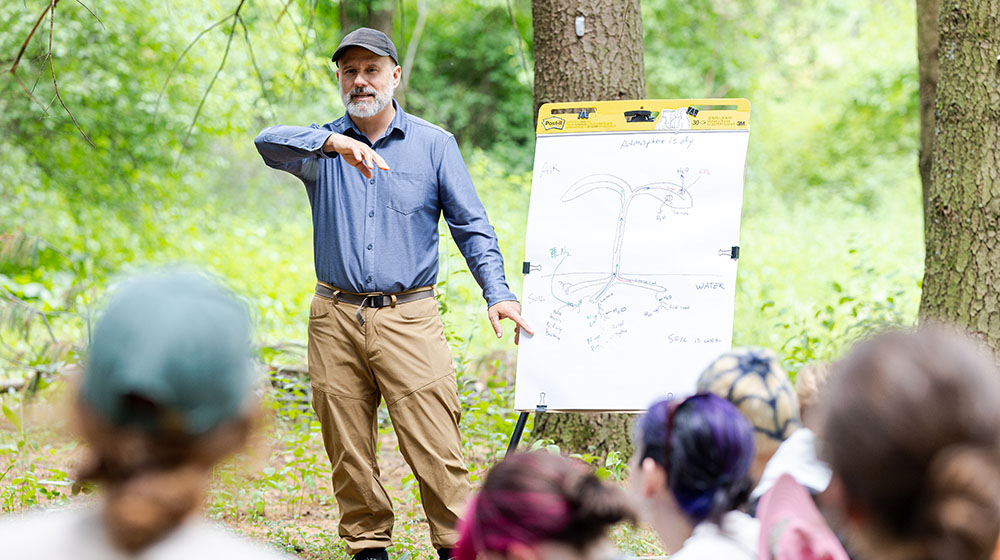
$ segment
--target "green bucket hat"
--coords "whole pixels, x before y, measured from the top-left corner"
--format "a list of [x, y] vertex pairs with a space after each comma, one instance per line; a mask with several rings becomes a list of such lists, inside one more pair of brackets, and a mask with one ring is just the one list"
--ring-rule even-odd
[[238, 414], [252, 391], [249, 315], [245, 305], [217, 283], [193, 271], [175, 270], [146, 275], [127, 281], [117, 290], [95, 328], [89, 350], [88, 364], [81, 390], [81, 397], [88, 408], [114, 425], [140, 428], [148, 432], [200, 435]]

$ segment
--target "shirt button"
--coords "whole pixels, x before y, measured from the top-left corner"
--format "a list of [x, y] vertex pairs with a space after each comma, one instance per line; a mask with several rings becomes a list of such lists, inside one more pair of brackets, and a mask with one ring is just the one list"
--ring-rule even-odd
[[374, 217], [374, 211], [369, 211], [368, 216], [370, 217]]
[[368, 250], [372, 250], [373, 246], [372, 244], [368, 244], [367, 248]]
[[369, 182], [374, 185], [376, 181], [375, 180], [373, 177]]
[[372, 282], [372, 277], [370, 274], [366, 279], [367, 282], [370, 283]]

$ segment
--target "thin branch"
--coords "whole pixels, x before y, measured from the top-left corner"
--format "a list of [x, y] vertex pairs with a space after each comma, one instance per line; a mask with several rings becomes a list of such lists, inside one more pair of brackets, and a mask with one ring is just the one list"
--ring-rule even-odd
[[181, 150], [175, 162], [176, 167], [185, 148], [202, 110], [206, 100], [214, 85], [218, 77], [221, 73], [226, 63], [237, 25], [239, 21], [239, 13], [246, 0], [241, 0], [232, 16], [233, 21], [224, 53], [219, 66], [212, 78], [202, 97], [195, 114], [182, 142], [181, 146]]
[[417, 18], [412, 36], [407, 48], [402, 67], [402, 89], [408, 93], [407, 88], [409, 78], [415, 59], [416, 54], [425, 24], [427, 17], [426, 0], [417, 0]]
[[85, 4], [80, 0], [76, 0], [76, 2], [86, 9], [90, 14], [92, 16], [100, 23], [103, 28], [107, 31], [107, 29], [102, 20]]
[[268, 105], [272, 118], [274, 118], [274, 111], [273, 106], [267, 92], [266, 85], [263, 77], [255, 58], [248, 30], [242, 17], [237, 16], [237, 19], [244, 32], [244, 40], [247, 46], [251, 62], [260, 84], [262, 96], [264, 98]]
[[46, 328], [53, 343], [57, 343], [57, 339], [45, 313], [37, 309], [33, 306], [22, 300], [11, 292], [4, 286], [0, 286], [0, 290], [7, 300], [26, 309], [32, 313], [40, 316]]
[[40, 24], [50, 9], [54, 9], [59, 0], [51, 0], [40, 15], [38, 19], [22, 44], [21, 48], [16, 56], [13, 64], [9, 71], [12, 75], [15, 73], [21, 59], [31, 39], [37, 30]]
[[318, 0], [313, 0], [309, 21], [306, 28], [306, 37], [308, 37], [313, 30], [313, 25], [318, 5]]
[[[292, 78], [297, 75], [304, 65], [308, 66], [307, 58], [306, 56], [308, 52], [307, 33], [305, 35], [289, 11], [289, 16], [288, 18], [292, 25], [294, 30], [299, 38], [302, 45], [302, 53], [299, 61], [295, 69], [291, 74]], [[289, 95], [289, 102], [294, 91], [295, 90], [290, 90]], [[314, 15], [316, 6], [314, 3], [313, 13]], [[312, 16], [309, 24], [311, 29], [312, 21]]]
[[170, 71], [159, 93], [154, 110], [153, 119], [153, 125], [155, 130], [158, 110], [166, 89], [174, 73], [177, 69], [181, 61], [195, 44], [208, 32], [229, 20], [233, 16], [229, 15], [201, 31], [185, 48], [176, 60]]
[[48, 46], [50, 69], [56, 96], [64, 109], [71, 118], [78, 131], [92, 147], [96, 148], [96, 146], [86, 133], [82, 129], [77, 120], [64, 101], [59, 90], [56, 78], [52, 53], [52, 40], [54, 33], [54, 24], [55, 6], [58, 0], [52, 0], [49, 11], [50, 19], [50, 30]]
[[275, 20], [275, 24], [279, 23], [283, 16], [287, 13], [289, 5], [290, 5], [293, 0], [288, 0], [284, 5], [281, 11]]
[[507, 0], [507, 6], [512, 25], [516, 35], [518, 50], [524, 72], [530, 88], [533, 88], [532, 84], [533, 78], [530, 72], [529, 72], [524, 51], [522, 44], [523, 40], [516, 21], [511, 3], [511, 0]]

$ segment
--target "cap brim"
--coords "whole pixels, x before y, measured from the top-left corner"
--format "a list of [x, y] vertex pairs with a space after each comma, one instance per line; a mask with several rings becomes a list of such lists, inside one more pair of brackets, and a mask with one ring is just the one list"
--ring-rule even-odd
[[352, 47], [361, 47], [380, 56], [388, 56], [392, 59], [392, 54], [389, 52], [370, 45], [364, 44], [353, 43], [342, 45], [332, 54], [331, 61], [336, 63], [346, 50]]

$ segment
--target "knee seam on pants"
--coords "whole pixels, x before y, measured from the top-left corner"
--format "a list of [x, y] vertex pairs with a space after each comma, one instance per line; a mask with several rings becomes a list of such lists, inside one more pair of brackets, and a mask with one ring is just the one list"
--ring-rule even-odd
[[311, 386], [311, 388], [314, 393], [318, 392], [328, 396], [353, 400], [360, 401], [364, 401], [368, 399], [365, 397], [361, 397], [354, 395], [349, 395], [336, 392], [329, 391], [315, 386]]
[[428, 382], [423, 385], [412, 390], [404, 394], [391, 402], [386, 401], [386, 406], [389, 407], [397, 404], [414, 394], [430, 386], [444, 378], [452, 375], [452, 373], [450, 372], [443, 375]]

